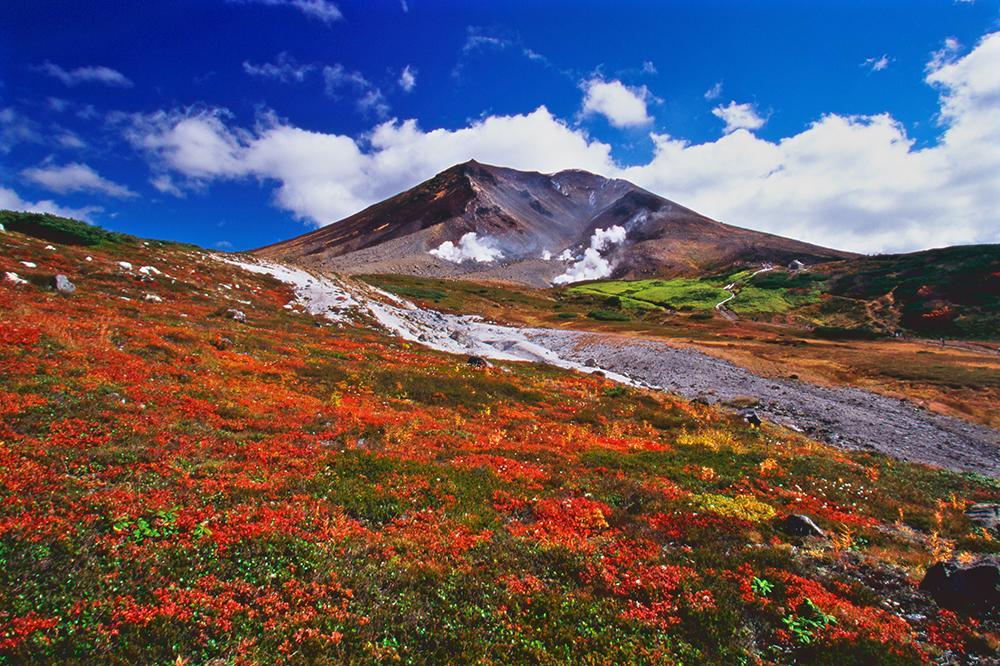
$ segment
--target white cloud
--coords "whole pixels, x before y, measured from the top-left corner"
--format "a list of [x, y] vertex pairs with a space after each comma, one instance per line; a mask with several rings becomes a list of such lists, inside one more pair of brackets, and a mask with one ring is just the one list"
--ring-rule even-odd
[[404, 92], [410, 92], [416, 87], [416, 70], [412, 69], [410, 65], [406, 65], [401, 72], [398, 83]]
[[229, 114], [219, 109], [193, 109], [131, 117], [125, 133], [130, 142], [148, 155], [157, 172], [173, 171], [199, 184], [218, 179], [253, 177], [277, 181], [276, 204], [319, 225], [330, 223], [419, 183], [451, 165], [472, 159], [524, 169], [555, 171], [572, 167], [606, 172], [610, 163], [608, 145], [589, 141], [586, 135], [553, 117], [544, 106], [531, 113], [511, 116], [491, 116], [462, 129], [422, 131], [413, 120], [384, 122], [374, 128], [363, 145], [348, 136], [308, 131], [266, 116], [253, 132], [228, 126]]
[[75, 163], [59, 166], [48, 166], [28, 168], [21, 171], [22, 177], [35, 184], [58, 193], [66, 193], [86, 191], [102, 193], [113, 197], [122, 198], [138, 196], [126, 187], [101, 176], [86, 164]]
[[409, 6], [407, 0], [400, 0], [400, 2], [401, 8], [404, 13], [408, 13], [409, 11]]
[[159, 174], [150, 179], [150, 184], [158, 191], [162, 193], [171, 195], [182, 199], [186, 196], [184, 191], [174, 183], [173, 179], [167, 174]]
[[132, 81], [120, 72], [105, 66], [84, 66], [69, 70], [47, 61], [36, 69], [58, 79], [68, 86], [73, 86], [83, 83], [98, 83], [110, 86], [121, 87], [129, 87], [133, 85]]
[[0, 153], [7, 153], [16, 145], [20, 143], [41, 143], [45, 141], [36, 122], [20, 113], [13, 108], [0, 108]]
[[74, 149], [80, 149], [86, 147], [86, 143], [74, 133], [70, 131], [64, 131], [55, 137], [56, 142], [63, 148]]
[[613, 267], [608, 259], [601, 254], [607, 250], [624, 242], [626, 237], [626, 229], [621, 226], [615, 225], [607, 229], [597, 228], [592, 235], [589, 247], [585, 249], [583, 257], [571, 266], [562, 274], [554, 278], [553, 284], [567, 284], [587, 280], [600, 279], [611, 275]]
[[739, 129], [752, 130], [760, 129], [767, 121], [758, 114], [753, 104], [747, 103], [739, 104], [732, 100], [728, 105], [722, 105], [715, 107], [712, 111], [713, 115], [723, 120], [725, 124], [724, 133], [728, 134]]
[[102, 208], [95, 206], [80, 208], [64, 207], [51, 200], [32, 202], [22, 199], [14, 190], [0, 186], [0, 209], [30, 212], [49, 213], [55, 215], [90, 221], [94, 213], [102, 212]]
[[503, 257], [503, 253], [492, 244], [491, 240], [487, 237], [480, 239], [476, 232], [468, 232], [461, 237], [457, 245], [450, 241], [445, 241], [437, 248], [430, 250], [429, 253], [443, 260], [453, 263], [462, 263], [466, 261], [474, 261], [478, 263], [489, 263]]
[[704, 98], [707, 100], [713, 100], [718, 98], [721, 96], [723, 85], [721, 81], [717, 82], [704, 93]]
[[647, 60], [643, 62], [642, 69], [643, 74], [649, 74], [654, 75], [658, 73], [657, 67], [653, 61]]
[[954, 37], [948, 37], [943, 42], [941, 48], [933, 52], [930, 60], [927, 65], [927, 70], [932, 71], [937, 70], [955, 59], [961, 47], [960, 42]]
[[871, 57], [866, 59], [860, 66], [868, 68], [873, 72], [879, 72], [887, 69], [892, 60], [886, 53], [878, 57]]
[[298, 63], [295, 58], [291, 56], [286, 52], [281, 52], [274, 63], [253, 64], [248, 61], [243, 61], [243, 69], [248, 75], [273, 79], [283, 82], [303, 82], [309, 73], [315, 69], [315, 65]]
[[342, 13], [336, 5], [328, 0], [228, 0], [232, 3], [247, 4], [255, 3], [270, 6], [285, 6], [294, 8], [311, 18], [317, 19], [328, 24], [332, 23], [343, 18]]
[[596, 113], [605, 116], [612, 125], [619, 128], [647, 125], [653, 121], [647, 111], [647, 100], [651, 97], [648, 89], [644, 86], [638, 88], [625, 86], [621, 81], [616, 80], [606, 81], [599, 78], [593, 78], [582, 84], [585, 94], [582, 111], [584, 115]]
[[1000, 83], [994, 73], [1000, 69], [1000, 32], [986, 36], [969, 54], [928, 66], [927, 82], [939, 89], [942, 139], [933, 146], [919, 147], [889, 114], [866, 116], [824, 115], [801, 132], [773, 142], [761, 139], [745, 129], [735, 129], [716, 140], [694, 145], [659, 132], [652, 135], [656, 152], [648, 163], [624, 168], [612, 160], [609, 146], [556, 118], [543, 106], [528, 114], [487, 117], [460, 128], [423, 130], [414, 120], [382, 122], [361, 140], [342, 135], [311, 132], [267, 116], [253, 130], [236, 127], [228, 114], [219, 110], [185, 110], [133, 117], [127, 134], [134, 145], [146, 152], [156, 173], [171, 173], [204, 185], [215, 179], [253, 178], [276, 183], [275, 204], [319, 225], [334, 221], [408, 188], [454, 164], [474, 158], [487, 163], [546, 172], [577, 168], [628, 180], [707, 215], [729, 223], [861, 252], [900, 251], [958, 243], [1000, 242], [1000, 226], [995, 222], [996, 194], [1000, 189]]
[[352, 90], [357, 96], [356, 101], [357, 108], [364, 113], [372, 113], [380, 118], [386, 117], [389, 111], [389, 106], [379, 88], [371, 83], [358, 71], [347, 70], [341, 63], [324, 67], [322, 73], [325, 87], [325, 91], [328, 96], [336, 98], [344, 88]]

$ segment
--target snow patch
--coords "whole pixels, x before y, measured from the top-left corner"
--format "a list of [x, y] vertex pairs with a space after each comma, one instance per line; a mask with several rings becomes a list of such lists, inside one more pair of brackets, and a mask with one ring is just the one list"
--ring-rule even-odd
[[438, 248], [430, 250], [429, 253], [443, 260], [460, 264], [468, 260], [472, 260], [481, 263], [488, 263], [503, 257], [502, 252], [493, 246], [491, 239], [487, 237], [480, 239], [476, 232], [468, 232], [461, 237], [457, 245], [450, 241], [443, 242]]
[[552, 254], [551, 252], [547, 250], [543, 250], [542, 254], [541, 255], [541, 259], [545, 261], [550, 261], [552, 258]]
[[28, 284], [28, 281], [20, 277], [17, 273], [13, 272], [5, 272], [5, 279], [11, 282], [16, 285]]
[[24, 266], [31, 269], [37, 268], [37, 264], [33, 262], [27, 261], [21, 261], [20, 263]]
[[601, 254], [608, 249], [624, 242], [627, 233], [624, 227], [617, 225], [605, 229], [597, 228], [590, 239], [590, 246], [585, 250], [582, 258], [553, 280], [553, 284], [564, 284], [607, 277], [611, 275], [612, 267], [609, 261]]
[[576, 258], [574, 254], [570, 248], [566, 248], [560, 254], [557, 258], [557, 260], [567, 262], [572, 261]]

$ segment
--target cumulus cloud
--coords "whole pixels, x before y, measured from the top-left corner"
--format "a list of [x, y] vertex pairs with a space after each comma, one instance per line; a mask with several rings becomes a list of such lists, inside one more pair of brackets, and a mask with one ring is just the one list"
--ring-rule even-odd
[[591, 237], [589, 247], [585, 249], [583, 257], [578, 261], [566, 269], [564, 273], [554, 278], [553, 284], [567, 284], [587, 280], [600, 279], [611, 275], [613, 267], [608, 259], [602, 254], [612, 247], [624, 243], [626, 236], [626, 229], [618, 224], [606, 229], [597, 228]]
[[169, 173], [201, 186], [218, 179], [252, 178], [276, 183], [275, 204], [319, 225], [335, 221], [414, 185], [449, 166], [473, 158], [492, 164], [547, 172], [576, 167], [611, 177], [620, 177], [725, 222], [860, 252], [900, 251], [958, 243], [1000, 242], [1000, 228], [995, 219], [996, 194], [1000, 189], [1000, 114], [995, 113], [1000, 99], [1000, 33], [992, 33], [962, 58], [954, 48], [946, 59], [930, 58], [926, 80], [939, 91], [942, 135], [937, 145], [918, 147], [902, 125], [886, 113], [868, 116], [824, 115], [801, 132], [770, 142], [737, 128], [714, 141], [692, 144], [663, 133], [653, 133], [654, 155], [648, 163], [626, 167], [614, 163], [609, 146], [558, 119], [543, 106], [528, 114], [486, 117], [458, 129], [422, 129], [414, 120], [382, 122], [362, 139], [305, 130], [268, 116], [251, 129], [238, 127], [224, 110], [190, 109], [131, 117], [127, 130], [130, 142], [146, 153], [156, 174]]
[[93, 206], [78, 208], [64, 207], [51, 200], [44, 200], [33, 202], [21, 198], [14, 190], [0, 186], [0, 209], [5, 209], [19, 211], [45, 213], [88, 221], [92, 221], [92, 216], [102, 211], [101, 207]]
[[1000, 116], [996, 113], [1000, 92], [1000, 82], [994, 74], [1000, 66], [1000, 33], [991, 33], [967, 56], [931, 67], [925, 80], [940, 90], [940, 117], [945, 129], [939, 144], [919, 149], [903, 127], [888, 114], [869, 116], [826, 115], [802, 132], [775, 142], [764, 141], [741, 129], [711, 143], [691, 145], [664, 135], [655, 135], [655, 157], [649, 164], [623, 170], [622, 177], [664, 194], [719, 220], [860, 252], [899, 251], [961, 243], [1000, 242], [1000, 225], [995, 224], [996, 192], [1000, 191]]
[[892, 60], [886, 53], [878, 57], [869, 57], [860, 65], [867, 68], [873, 72], [879, 72], [887, 69]]
[[131, 87], [134, 83], [120, 72], [105, 66], [84, 66], [69, 70], [47, 61], [36, 69], [57, 79], [66, 85], [71, 87], [83, 83], [99, 83], [105, 85], [119, 87]]
[[270, 6], [284, 6], [294, 8], [309, 17], [319, 20], [324, 23], [329, 24], [342, 19], [343, 15], [337, 6], [328, 0], [228, 0], [232, 3], [243, 4], [258, 4]]
[[127, 140], [147, 155], [154, 169], [162, 173], [174, 172], [199, 186], [212, 180], [250, 177], [277, 181], [276, 204], [318, 225], [330, 223], [419, 183], [451, 165], [473, 159], [523, 169], [558, 170], [577, 167], [602, 173], [610, 163], [610, 147], [590, 140], [581, 130], [571, 129], [542, 106], [529, 115], [492, 116], [457, 130], [422, 130], [415, 121], [387, 121], [375, 127], [363, 145], [349, 136], [306, 131], [267, 115], [253, 131], [232, 127], [230, 114], [220, 109], [192, 109], [130, 116], [124, 131]]
[[480, 239], [476, 232], [468, 232], [461, 237], [457, 245], [450, 241], [443, 242], [438, 248], [430, 250], [429, 253], [445, 261], [461, 264], [466, 261], [474, 261], [478, 263], [489, 263], [503, 257], [503, 253], [499, 249], [495, 248], [488, 237]]
[[28, 181], [57, 193], [66, 193], [86, 191], [101, 193], [114, 197], [123, 198], [138, 196], [126, 187], [101, 176], [86, 164], [78, 163], [72, 163], [60, 166], [46, 166], [29, 168], [21, 171], [21, 176]]
[[766, 122], [757, 112], [753, 104], [747, 103], [739, 104], [732, 100], [728, 105], [720, 105], [712, 110], [713, 115], [721, 119], [725, 124], [724, 133], [728, 134], [739, 129], [752, 130], [760, 129]]
[[267, 63], [255, 64], [248, 61], [243, 61], [243, 69], [248, 75], [277, 80], [283, 82], [303, 82], [309, 73], [315, 69], [316, 65], [298, 63], [295, 58], [291, 56], [286, 52], [281, 52], [274, 63]]
[[416, 87], [416, 70], [412, 69], [410, 65], [406, 65], [403, 69], [400, 75], [398, 83], [404, 92], [410, 92]]
[[585, 93], [582, 111], [584, 115], [593, 114], [604, 115], [613, 126], [620, 128], [648, 125], [652, 120], [647, 111], [647, 100], [651, 97], [647, 87], [629, 87], [617, 80], [606, 81], [599, 78], [593, 78], [582, 84]]

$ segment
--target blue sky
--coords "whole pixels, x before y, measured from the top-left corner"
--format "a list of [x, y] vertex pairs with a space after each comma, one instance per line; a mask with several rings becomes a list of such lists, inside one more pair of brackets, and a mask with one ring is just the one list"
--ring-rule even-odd
[[615, 2], [471, 2], [304, 0], [178, 0], [156, 3], [10, 1], [0, 6], [0, 205], [74, 213], [113, 229], [225, 248], [249, 249], [329, 223], [467, 158], [545, 171], [574, 166], [629, 180], [724, 221], [860, 251], [906, 250], [953, 243], [1000, 241], [1000, 179], [1000, 2]]

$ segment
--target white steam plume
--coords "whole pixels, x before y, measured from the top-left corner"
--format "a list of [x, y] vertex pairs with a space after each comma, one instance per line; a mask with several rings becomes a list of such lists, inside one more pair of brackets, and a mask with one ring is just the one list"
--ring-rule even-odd
[[443, 260], [459, 264], [471, 260], [481, 263], [489, 263], [504, 256], [500, 250], [493, 247], [489, 238], [479, 239], [476, 232], [468, 232], [461, 237], [457, 245], [450, 241], [443, 242], [438, 248], [430, 250], [429, 253]]
[[613, 246], [621, 244], [626, 239], [626, 231], [624, 227], [616, 225], [606, 229], [596, 229], [590, 240], [590, 246], [585, 250], [582, 258], [553, 280], [554, 284], [564, 284], [607, 277], [612, 273], [612, 267], [610, 263], [601, 253]]

